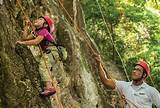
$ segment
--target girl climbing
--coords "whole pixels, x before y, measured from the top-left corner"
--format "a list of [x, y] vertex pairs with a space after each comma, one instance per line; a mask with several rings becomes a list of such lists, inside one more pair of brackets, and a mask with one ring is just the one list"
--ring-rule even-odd
[[37, 57], [36, 55], [36, 60], [38, 60], [39, 64], [39, 70], [41, 78], [44, 83], [43, 93], [42, 91], [40, 94], [40, 95], [45, 97], [50, 96], [56, 93], [56, 89], [53, 87], [52, 83], [52, 79], [50, 74], [49, 73], [50, 69], [46, 68], [51, 66], [51, 64], [49, 60], [49, 57], [51, 53], [48, 53], [49, 43], [51, 43], [55, 41], [55, 36], [51, 35], [51, 34], [54, 30], [55, 29], [53, 20], [48, 16], [41, 16], [33, 22], [33, 27], [34, 25], [35, 29], [32, 33], [35, 35], [28, 35], [28, 34], [26, 29], [28, 29], [28, 27], [25, 27], [23, 34], [28, 36], [28, 38], [24, 40], [15, 42], [17, 43], [27, 45], [31, 45], [35, 46], [39, 45], [40, 52], [39, 53]]

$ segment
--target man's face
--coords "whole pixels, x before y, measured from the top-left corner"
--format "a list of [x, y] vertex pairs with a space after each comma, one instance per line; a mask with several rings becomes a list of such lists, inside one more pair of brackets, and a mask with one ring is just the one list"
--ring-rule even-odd
[[133, 70], [132, 73], [132, 80], [138, 80], [142, 78], [143, 72], [143, 68], [141, 66], [137, 65], [136, 65]]

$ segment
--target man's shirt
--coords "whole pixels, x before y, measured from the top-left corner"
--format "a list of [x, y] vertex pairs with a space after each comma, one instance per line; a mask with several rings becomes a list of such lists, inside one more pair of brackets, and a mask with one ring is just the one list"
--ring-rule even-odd
[[126, 108], [136, 108], [135, 105], [139, 108], [152, 108], [152, 104], [156, 105], [158, 107], [156, 108], [160, 108], [160, 93], [154, 88], [150, 86], [144, 82], [141, 85], [137, 86], [133, 85], [132, 82], [118, 81], [116, 81], [116, 88], [121, 94], [121, 95], [123, 94], [126, 98], [127, 99]]

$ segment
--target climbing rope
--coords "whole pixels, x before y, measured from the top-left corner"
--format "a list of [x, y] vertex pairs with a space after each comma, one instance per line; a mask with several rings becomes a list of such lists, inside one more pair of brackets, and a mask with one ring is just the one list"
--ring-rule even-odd
[[[61, 1], [58, 0], [61, 6], [64, 10], [70, 19], [74, 23], [74, 21], [71, 16], [65, 8], [61, 2]], [[98, 50], [96, 52], [89, 43], [86, 38], [84, 38], [86, 40], [86, 42], [89, 47], [93, 53], [93, 54], [99, 53]], [[108, 77], [109, 78], [114, 81], [111, 77], [110, 74], [106, 71], [104, 64], [102, 63], [102, 61], [100, 61], [102, 63], [102, 66]], [[138, 108], [137, 105], [125, 97], [125, 99], [127, 102], [129, 102], [134, 105], [133, 106], [135, 106], [135, 108]], [[79, 33], [83, 36], [83, 34], [78, 26], [76, 26], [77, 31], [79, 31]], [[122, 93], [119, 90], [117, 90], [117, 93], [120, 94], [120, 99], [122, 97]], [[129, 81], [129, 78], [127, 72], [126, 72], [126, 75]], [[108, 26], [107, 29], [109, 31], [110, 34], [110, 37], [111, 37], [111, 34], [110, 31], [109, 31]], [[112, 41], [114, 40], [111, 38]], [[104, 19], [104, 16], [103, 16], [103, 19]], [[107, 25], [105, 21], [105, 24]], [[123, 61], [122, 61], [122, 64], [123, 64]], [[114, 45], [115, 48], [115, 45]], [[101, 14], [103, 14], [101, 13]], [[114, 44], [114, 42], [113, 43]], [[121, 59], [122, 60], [122, 58]], [[124, 69], [126, 69], [124, 68]], [[76, 24], [77, 25], [77, 24]], [[92, 42], [92, 41], [91, 41]], [[118, 50], [117, 50], [118, 51]], [[119, 52], [118, 52], [119, 53]], [[120, 55], [120, 54], [119, 54]], [[120, 56], [121, 57], [121, 56]], [[118, 96], [119, 96], [119, 95]]]
[[[99, 7], [104, 21], [105, 21], [106, 27], [108, 31], [109, 35], [111, 38], [111, 40], [117, 52], [117, 53], [119, 56], [121, 60], [123, 66], [128, 80], [129, 80], [129, 78], [126, 71], [123, 60], [122, 59], [117, 49], [111, 36], [111, 34], [108, 27], [104, 18], [104, 16], [101, 9], [99, 4], [97, 0], [97, 2]], [[61, 1], [58, 0], [61, 6], [65, 11], [73, 23], [74, 23], [74, 22], [71, 16], [65, 8], [61, 2]], [[94, 52], [95, 55], [96, 53], [95, 52], [99, 53], [99, 52], [94, 50], [87, 40], [88, 39], [83, 38], [85, 39], [87, 44], [93, 53]], [[83, 37], [83, 35], [81, 31], [77, 25], [76, 23], [75, 27], [77, 30], [77, 32], [78, 30]], [[111, 78], [109, 74], [106, 70], [104, 64], [103, 66], [103, 62], [102, 64], [103, 68], [109, 77]], [[137, 108], [139, 107], [136, 107], [136, 105], [128, 99], [126, 97], [125, 100], [130, 102], [131, 103]], [[24, 11], [23, 10], [22, 6], [19, 4], [21, 8], [21, 9], [25, 16], [26, 16]], [[16, 1], [20, 2], [18, 0]], [[33, 25], [32, 22], [31, 25]], [[50, 72], [49, 69], [48, 72]], [[120, 93], [119, 91], [118, 93]], [[61, 107], [63, 107], [62, 105]], [[43, 52], [42, 53], [43, 55]], [[46, 66], [47, 68], [47, 65]], [[57, 101], [58, 103], [58, 100]]]
[[[111, 33], [108, 26], [107, 25], [105, 18], [103, 14], [102, 9], [98, 1], [99, 0], [96, 0], [97, 3], [100, 11], [105, 24], [110, 37], [112, 44], [113, 44], [116, 51], [119, 56], [122, 63], [122, 65], [123, 67], [128, 80], [129, 81], [130, 81], [129, 76], [127, 73], [126, 69], [124, 65], [124, 63], [120, 54], [118, 51], [118, 50], [115, 44], [114, 43], [113, 39], [111, 35]], [[133, 102], [125, 97], [124, 99], [130, 103], [135, 107], [138, 108], [138, 106]], [[156, 86], [154, 84], [153, 81], [150, 76], [149, 76], [154, 87]], [[121, 92], [119, 91], [118, 91], [121, 95], [122, 96]]]
[[[74, 23], [74, 20], [73, 19], [66, 9], [63, 5], [61, 1], [59, 0], [58, 1], [60, 5], [64, 10], [65, 12], [73, 23]], [[84, 39], [89, 47], [93, 53], [94, 55], [98, 53], [99, 54], [100, 54], [98, 50], [96, 48], [96, 51], [94, 50], [92, 46], [91, 46], [85, 36]], [[83, 35], [83, 34], [80, 29], [77, 25], [76, 23], [74, 30], [75, 29], [79, 32], [82, 37]], [[104, 69], [107, 73], [106, 72], [107, 76], [109, 76], [110, 79], [110, 75], [108, 75], [108, 73], [105, 68], [104, 64], [101, 60], [102, 64], [102, 65]], [[92, 43], [91, 39], [90, 42]]]
[[105, 18], [103, 14], [102, 9], [98, 1], [99, 0], [96, 0], [97, 3], [101, 14], [104, 22], [107, 30], [109, 34], [111, 41], [119, 57], [122, 63], [123, 68], [128, 81], [130, 81], [129, 76], [126, 70], [123, 59], [122, 58], [114, 42], [110, 31], [108, 26], [107, 25]]
[[138, 106], [130, 100], [126, 98], [122, 93], [121, 95], [121, 99], [132, 104], [135, 108], [138, 108]]
[[[126, 76], [127, 76], [128, 81], [130, 81], [129, 76], [127, 73], [126, 68], [125, 68], [123, 60], [119, 52], [118, 51], [118, 50], [115, 44], [114, 43], [113, 39], [111, 35], [111, 33], [108, 26], [107, 25], [106, 21], [103, 14], [101, 7], [98, 1], [99, 0], [96, 0], [97, 3], [100, 11], [103, 19], [104, 21], [108, 32], [111, 40], [113, 44], [115, 49], [121, 60], [123, 68], [124, 68]], [[154, 88], [155, 87], [156, 89], [154, 82], [149, 74], [149, 77]]]
[[[130, 81], [129, 78], [128, 73], [127, 75], [126, 69], [124, 65], [124, 63], [117, 49], [115, 44], [114, 43], [110, 32], [107, 26], [106, 22], [104, 18], [104, 17], [103, 15], [103, 19], [105, 22], [106, 27], [108, 31], [110, 37], [112, 41], [112, 43], [114, 46], [116, 50], [116, 51], [120, 58], [122, 63], [122, 65], [124, 69], [126, 76], [128, 80], [129, 81]], [[68, 12], [65, 8], [60, 0], [58, 0], [61, 6], [64, 10], [72, 22], [74, 23], [74, 21], [70, 14]], [[93, 54], [99, 53], [100, 54], [98, 50], [95, 52], [95, 51], [86, 39], [84, 38], [86, 40], [87, 44], [92, 51], [93, 52], [95, 53]], [[78, 27], [76, 23], [76, 27], [77, 31], [81, 31], [79, 27]], [[83, 33], [80, 32], [80, 33], [83, 37]], [[104, 65], [101, 66], [106, 67]], [[105, 67], [104, 69], [106, 70]], [[101, 11], [101, 8], [100, 9]], [[102, 15], [102, 12], [101, 13]], [[91, 42], [92, 44], [92, 41]], [[102, 62], [102, 64], [103, 64], [103, 63]]]
[[[84, 39], [86, 42], [89, 48], [90, 48], [94, 55], [98, 54], [96, 53], [100, 54], [98, 50], [96, 48], [96, 52], [94, 49], [90, 44], [86, 38], [85, 36]], [[59, 3], [64, 10], [65, 12], [73, 23], [74, 23], [74, 20], [73, 19], [66, 9], [63, 5], [61, 1], [59, 0], [58, 1]], [[76, 23], [74, 30], [75, 29], [79, 32], [82, 37], [83, 35], [83, 34], [80, 29], [77, 25]], [[110, 78], [111, 78], [109, 74], [105, 68], [105, 66], [103, 62], [101, 61], [103, 67], [106, 72], [107, 76]], [[92, 43], [91, 39], [90, 42]]]
[[[63, 5], [61, 1], [59, 0], [57, 1], [59, 2], [61, 6], [64, 10], [72, 22], [74, 23], [74, 20], [73, 19], [66, 9]], [[94, 51], [94, 55], [95, 54], [100, 52], [94, 50], [93, 48], [85, 38], [84, 39], [86, 40], [87, 44], [91, 50], [93, 53]], [[83, 34], [80, 29], [77, 25], [76, 23], [76, 27], [74, 29], [76, 28], [77, 31], [79, 31], [80, 35], [84, 36], [83, 35]]]
[[[57, 88], [57, 82], [55, 78], [54, 81], [52, 77], [53, 75], [51, 73], [51, 72], [48, 66], [47, 67], [47, 63], [45, 59], [44, 54], [41, 47], [39, 46], [41, 45], [38, 45], [43, 58], [45, 65], [46, 68], [50, 77], [52, 80], [53, 86]], [[63, 106], [59, 99], [58, 98], [57, 94], [55, 94], [56, 96], [55, 97], [56, 103], [58, 103], [59, 108], [63, 108]], [[57, 90], [57, 89], [56, 88], [56, 90]]]
[[[122, 65], [124, 69], [124, 71], [127, 77], [128, 81], [130, 81], [129, 76], [127, 73], [126, 69], [124, 65], [124, 63], [120, 54], [115, 44], [114, 43], [111, 33], [108, 26], [107, 25], [106, 20], [105, 22], [105, 18], [103, 14], [102, 9], [98, 1], [99, 0], [96, 0], [97, 3], [102, 16], [104, 22], [110, 37], [112, 43], [118, 55], [119, 56], [122, 63]], [[131, 103], [135, 108], [139, 108], [138, 107], [135, 103], [128, 99], [129, 98], [124, 97], [123, 99], [127, 102]], [[125, 96], [123, 95], [122, 94], [118, 89], [117, 87], [117, 90], [121, 96]]]
[[[57, 88], [57, 83], [56, 78], [54, 83], [52, 76], [52, 75], [48, 66], [47, 67], [47, 63], [45, 59], [44, 54], [41, 47], [39, 46], [41, 45], [38, 45], [40, 52], [42, 55], [44, 62], [46, 68], [49, 75], [52, 80], [53, 86]], [[29, 19], [29, 22], [31, 25], [32, 30], [34, 31], [35, 29], [32, 22], [30, 20], [26, 13], [24, 11], [19, 1], [20, 0], [17, 0], [17, 2], [24, 15], [27, 19], [28, 21]], [[55, 97], [56, 103], [58, 104], [59, 108], [63, 108], [63, 106], [59, 99], [58, 98], [57, 94], [56, 92]]]
[[155, 84], [151, 77], [151, 75], [149, 75], [149, 77], [154, 88], [156, 88]]

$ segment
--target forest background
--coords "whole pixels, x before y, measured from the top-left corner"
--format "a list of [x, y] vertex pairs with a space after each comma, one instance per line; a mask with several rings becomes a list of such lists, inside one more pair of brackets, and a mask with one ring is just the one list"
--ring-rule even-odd
[[155, 86], [160, 92], [160, 1], [156, 0], [82, 0], [82, 4], [84, 11], [86, 23], [86, 29], [97, 45], [106, 60], [110, 59], [114, 61], [121, 69], [126, 74], [126, 78], [130, 79], [129, 76], [135, 62], [140, 59], [146, 60], [150, 64], [151, 70], [151, 77], [146, 80], [151, 84], [149, 85]]

